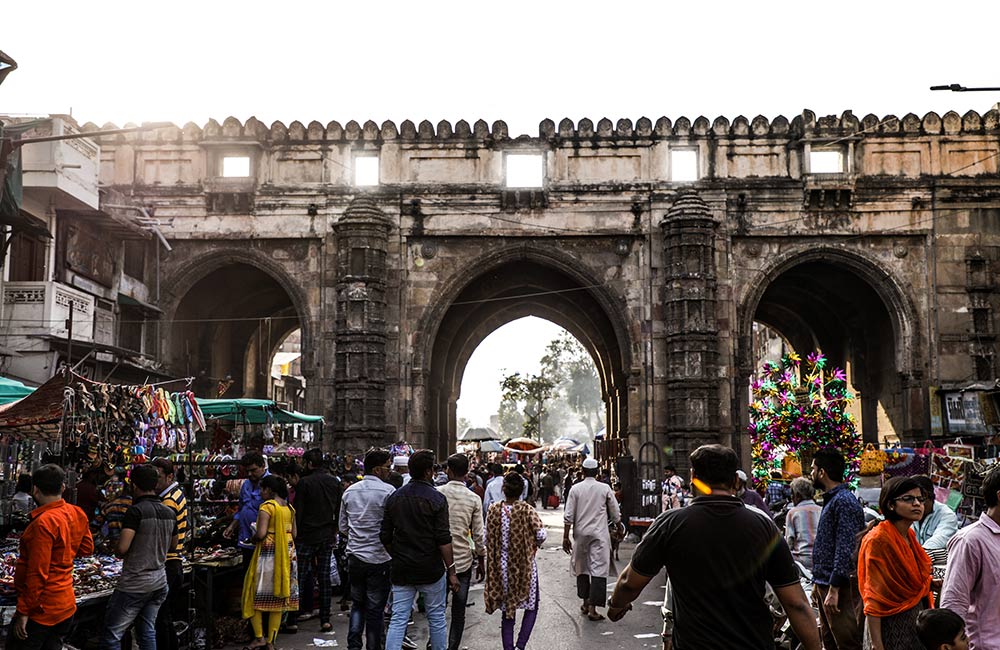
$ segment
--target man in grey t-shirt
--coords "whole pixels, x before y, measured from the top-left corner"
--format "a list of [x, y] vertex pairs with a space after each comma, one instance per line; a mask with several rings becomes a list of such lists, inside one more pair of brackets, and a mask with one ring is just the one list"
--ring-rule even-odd
[[157, 613], [167, 596], [167, 581], [165, 567], [167, 551], [177, 546], [177, 526], [175, 513], [162, 503], [156, 492], [158, 473], [151, 464], [134, 467], [131, 473], [133, 492], [133, 504], [125, 514], [116, 554], [124, 559], [119, 582], [109, 601], [105, 615], [105, 627], [99, 646], [103, 650], [119, 650], [122, 638], [127, 628], [135, 622], [134, 631], [140, 650], [156, 650], [155, 622]]

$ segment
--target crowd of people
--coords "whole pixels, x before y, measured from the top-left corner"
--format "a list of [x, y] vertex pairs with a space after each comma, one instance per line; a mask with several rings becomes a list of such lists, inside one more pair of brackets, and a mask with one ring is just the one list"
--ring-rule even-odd
[[[809, 474], [762, 495], [749, 488], [734, 451], [719, 445], [704, 445], [690, 455], [690, 485], [668, 466], [663, 473], [663, 510], [645, 534], [607, 599], [607, 578], [619, 574], [614, 564], [615, 532], [620, 524], [619, 496], [595, 459], [506, 468], [498, 464], [475, 466], [465, 454], [454, 454], [440, 463], [429, 449], [402, 456], [374, 448], [361, 459], [327, 460], [319, 449], [308, 450], [298, 464], [268, 461], [256, 451], [244, 454], [239, 506], [224, 534], [243, 550], [244, 575], [241, 609], [254, 638], [247, 648], [272, 650], [279, 631], [294, 633], [302, 621], [317, 617], [322, 631], [332, 630], [333, 589], [340, 582], [343, 608], [350, 608], [347, 650], [414, 650], [407, 633], [418, 597], [426, 613], [431, 650], [462, 649], [470, 584], [483, 580], [486, 613], [498, 612], [503, 650], [525, 650], [541, 605], [537, 552], [548, 537], [537, 510], [564, 504], [562, 549], [569, 555], [582, 614], [592, 621], [622, 619], [642, 590], [664, 568], [667, 574], [665, 648], [774, 648], [774, 616], [779, 609], [804, 649], [1000, 648], [1000, 469], [983, 477], [985, 511], [978, 521], [958, 531], [955, 513], [936, 501], [927, 477], [895, 478], [884, 483], [879, 501], [880, 517], [871, 518], [845, 481], [846, 460], [832, 448], [815, 452]], [[169, 459], [159, 458], [133, 467], [115, 498], [86, 506], [100, 514], [115, 553], [123, 559], [121, 576], [106, 608], [99, 647], [118, 650], [129, 627], [141, 650], [178, 647], [172, 616], [182, 595], [181, 557], [190, 532], [186, 499]], [[7, 647], [59, 649], [76, 613], [72, 559], [95, 552], [88, 513], [63, 499], [66, 477], [60, 466], [44, 464], [25, 485], [30, 522], [23, 534], [15, 579], [19, 599]], [[943, 582], [932, 577], [933, 565], [948, 562]]]
[[[982, 486], [986, 508], [978, 520], [959, 531], [957, 515], [946, 505], [936, 501], [932, 481], [926, 476], [889, 479], [881, 488], [877, 513], [865, 507], [845, 481], [846, 463], [839, 451], [824, 448], [815, 452], [808, 477], [798, 477], [786, 485], [773, 480], [765, 495], [750, 489], [733, 450], [717, 445], [706, 445], [691, 454], [692, 485], [699, 496], [685, 502], [685, 488], [668, 466], [663, 480], [664, 510], [643, 538], [617, 584], [609, 604], [609, 617], [619, 621], [650, 579], [665, 567], [669, 581], [665, 605], [664, 646], [707, 648], [774, 647], [774, 609], [768, 606], [772, 593], [794, 631], [794, 639], [804, 647], [831, 650], [1000, 649], [1000, 467], [986, 473]], [[934, 567], [945, 567], [944, 579], [934, 578]]]

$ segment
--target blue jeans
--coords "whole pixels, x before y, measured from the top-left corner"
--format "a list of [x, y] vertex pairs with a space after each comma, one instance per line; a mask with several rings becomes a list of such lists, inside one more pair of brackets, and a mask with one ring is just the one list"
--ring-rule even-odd
[[401, 650], [403, 640], [413, 603], [418, 592], [423, 594], [430, 633], [431, 650], [446, 650], [447, 642], [447, 628], [445, 615], [447, 587], [447, 574], [444, 574], [437, 582], [423, 585], [392, 585], [393, 600], [391, 618], [386, 638], [385, 650]]
[[383, 640], [384, 612], [390, 589], [390, 562], [377, 564], [365, 562], [352, 555], [349, 559], [350, 595], [352, 603], [347, 644], [348, 650], [361, 650], [364, 638], [368, 650], [381, 650]]
[[129, 626], [135, 623], [134, 634], [141, 650], [156, 650], [155, 622], [159, 608], [167, 598], [168, 591], [167, 586], [147, 593], [132, 593], [115, 590], [110, 598], [105, 611], [105, 627], [99, 645], [100, 650], [120, 650], [121, 640]]

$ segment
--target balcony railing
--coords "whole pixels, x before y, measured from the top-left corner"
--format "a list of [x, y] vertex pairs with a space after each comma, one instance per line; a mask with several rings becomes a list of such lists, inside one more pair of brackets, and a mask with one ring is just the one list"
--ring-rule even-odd
[[95, 300], [93, 296], [61, 283], [40, 281], [42, 282], [8, 282], [3, 285], [3, 315], [2, 324], [11, 336], [40, 336], [47, 335], [67, 339], [70, 309], [73, 313], [73, 340], [94, 342]]

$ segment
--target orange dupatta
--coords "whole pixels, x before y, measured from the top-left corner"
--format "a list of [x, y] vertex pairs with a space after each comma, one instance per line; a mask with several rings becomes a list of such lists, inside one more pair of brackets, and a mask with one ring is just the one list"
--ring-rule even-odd
[[883, 521], [862, 538], [858, 559], [858, 581], [866, 615], [881, 617], [891, 616], [912, 609], [926, 596], [933, 607], [933, 598], [930, 591], [931, 579], [931, 559], [918, 543], [914, 531], [908, 528], [905, 539], [890, 521]]

